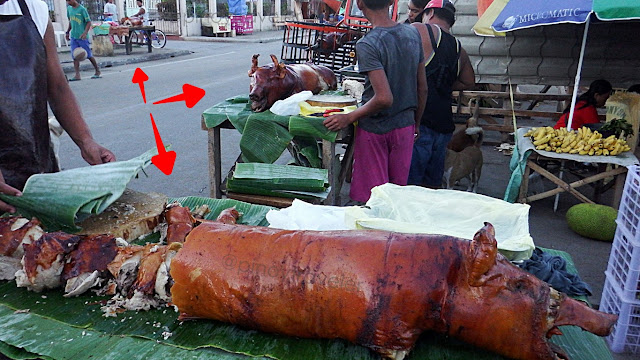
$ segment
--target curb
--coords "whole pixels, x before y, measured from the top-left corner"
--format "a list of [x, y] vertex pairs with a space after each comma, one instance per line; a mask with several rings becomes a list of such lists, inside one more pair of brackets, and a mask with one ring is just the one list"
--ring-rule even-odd
[[210, 42], [233, 43], [267, 43], [281, 41], [283, 37], [281, 33], [276, 36], [267, 37], [261, 38], [241, 38], [245, 35], [238, 35], [234, 37], [212, 37], [200, 36], [180, 37], [180, 40], [186, 41], [205, 42]]
[[[174, 50], [161, 53], [145, 53], [142, 55], [122, 55], [114, 56], [115, 60], [108, 57], [95, 57], [98, 64], [99, 68], [106, 68], [110, 67], [144, 62], [165, 59], [177, 56], [188, 55], [193, 52], [186, 50]], [[75, 73], [73, 62], [69, 61], [61, 64], [64, 73]], [[84, 62], [80, 64], [80, 71], [93, 70], [92, 64], [88, 61]]]

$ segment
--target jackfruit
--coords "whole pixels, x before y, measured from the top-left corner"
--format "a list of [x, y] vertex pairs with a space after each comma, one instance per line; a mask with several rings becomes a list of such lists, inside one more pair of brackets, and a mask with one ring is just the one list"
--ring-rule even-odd
[[588, 238], [603, 241], [613, 241], [615, 233], [616, 227], [617, 210], [609, 206], [594, 204], [583, 203], [572, 206], [566, 213], [566, 218], [569, 228], [578, 234]]

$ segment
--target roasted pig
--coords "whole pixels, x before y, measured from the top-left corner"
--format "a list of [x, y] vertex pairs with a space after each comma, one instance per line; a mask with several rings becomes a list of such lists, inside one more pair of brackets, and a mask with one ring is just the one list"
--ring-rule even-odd
[[553, 359], [564, 356], [561, 350], [551, 347], [547, 339], [560, 332], [557, 326], [572, 324], [601, 336], [608, 335], [618, 316], [598, 312], [550, 288], [547, 284], [514, 266], [498, 253], [493, 228], [489, 223], [477, 233], [472, 241], [447, 236], [406, 234], [378, 231], [291, 231], [206, 221], [193, 229], [171, 264], [171, 274], [175, 282], [171, 290], [173, 303], [179, 308], [181, 319], [206, 318], [232, 323], [246, 328], [308, 338], [341, 338], [368, 347], [387, 358], [402, 359], [412, 348], [423, 331], [429, 330], [443, 333], [514, 359]]

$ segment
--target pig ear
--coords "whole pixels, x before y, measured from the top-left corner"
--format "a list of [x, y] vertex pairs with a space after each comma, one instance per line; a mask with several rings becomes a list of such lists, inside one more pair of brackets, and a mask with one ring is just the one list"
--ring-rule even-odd
[[248, 76], [252, 76], [256, 71], [258, 68], [258, 60], [259, 54], [254, 54], [252, 58], [252, 64], [251, 68], [248, 73]]
[[470, 247], [470, 258], [471, 260], [469, 276], [469, 285], [474, 286], [481, 286], [491, 278], [485, 275], [496, 263], [497, 251], [497, 243], [495, 239], [495, 232], [493, 226], [489, 223], [485, 223], [485, 226], [476, 233]]
[[271, 54], [273, 55], [270, 55], [272, 60], [274, 64], [274, 69], [276, 73], [279, 78], [284, 78], [286, 75], [286, 66], [284, 63], [280, 63], [275, 55]]

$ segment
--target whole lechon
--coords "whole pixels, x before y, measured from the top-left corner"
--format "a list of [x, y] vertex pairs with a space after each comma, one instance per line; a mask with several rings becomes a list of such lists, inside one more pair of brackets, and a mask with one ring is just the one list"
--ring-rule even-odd
[[241, 215], [233, 208], [224, 210], [215, 222], [193, 218], [187, 209], [173, 204], [165, 215], [172, 238], [169, 244], [130, 245], [109, 235], [78, 236], [59, 232], [45, 234], [37, 221], [14, 217], [0, 218], [0, 276], [4, 279], [15, 279], [18, 286], [34, 291], [64, 286], [65, 296], [77, 296], [93, 288], [97, 293], [115, 295], [103, 309], [108, 316], [124, 310], [142, 310], [172, 304], [178, 308], [180, 320], [203, 318], [233, 323], [245, 328], [307, 338], [340, 338], [365, 346], [387, 358], [400, 360], [408, 354], [423, 331], [436, 331], [514, 359], [549, 359], [568, 358], [561, 349], [548, 343], [551, 336], [562, 334], [557, 326], [576, 325], [599, 336], [608, 336], [618, 316], [600, 312], [553, 289], [540, 280], [513, 265], [498, 253], [493, 226], [488, 223], [470, 240], [440, 235], [408, 234], [373, 230], [321, 231], [294, 231], [235, 224]]

